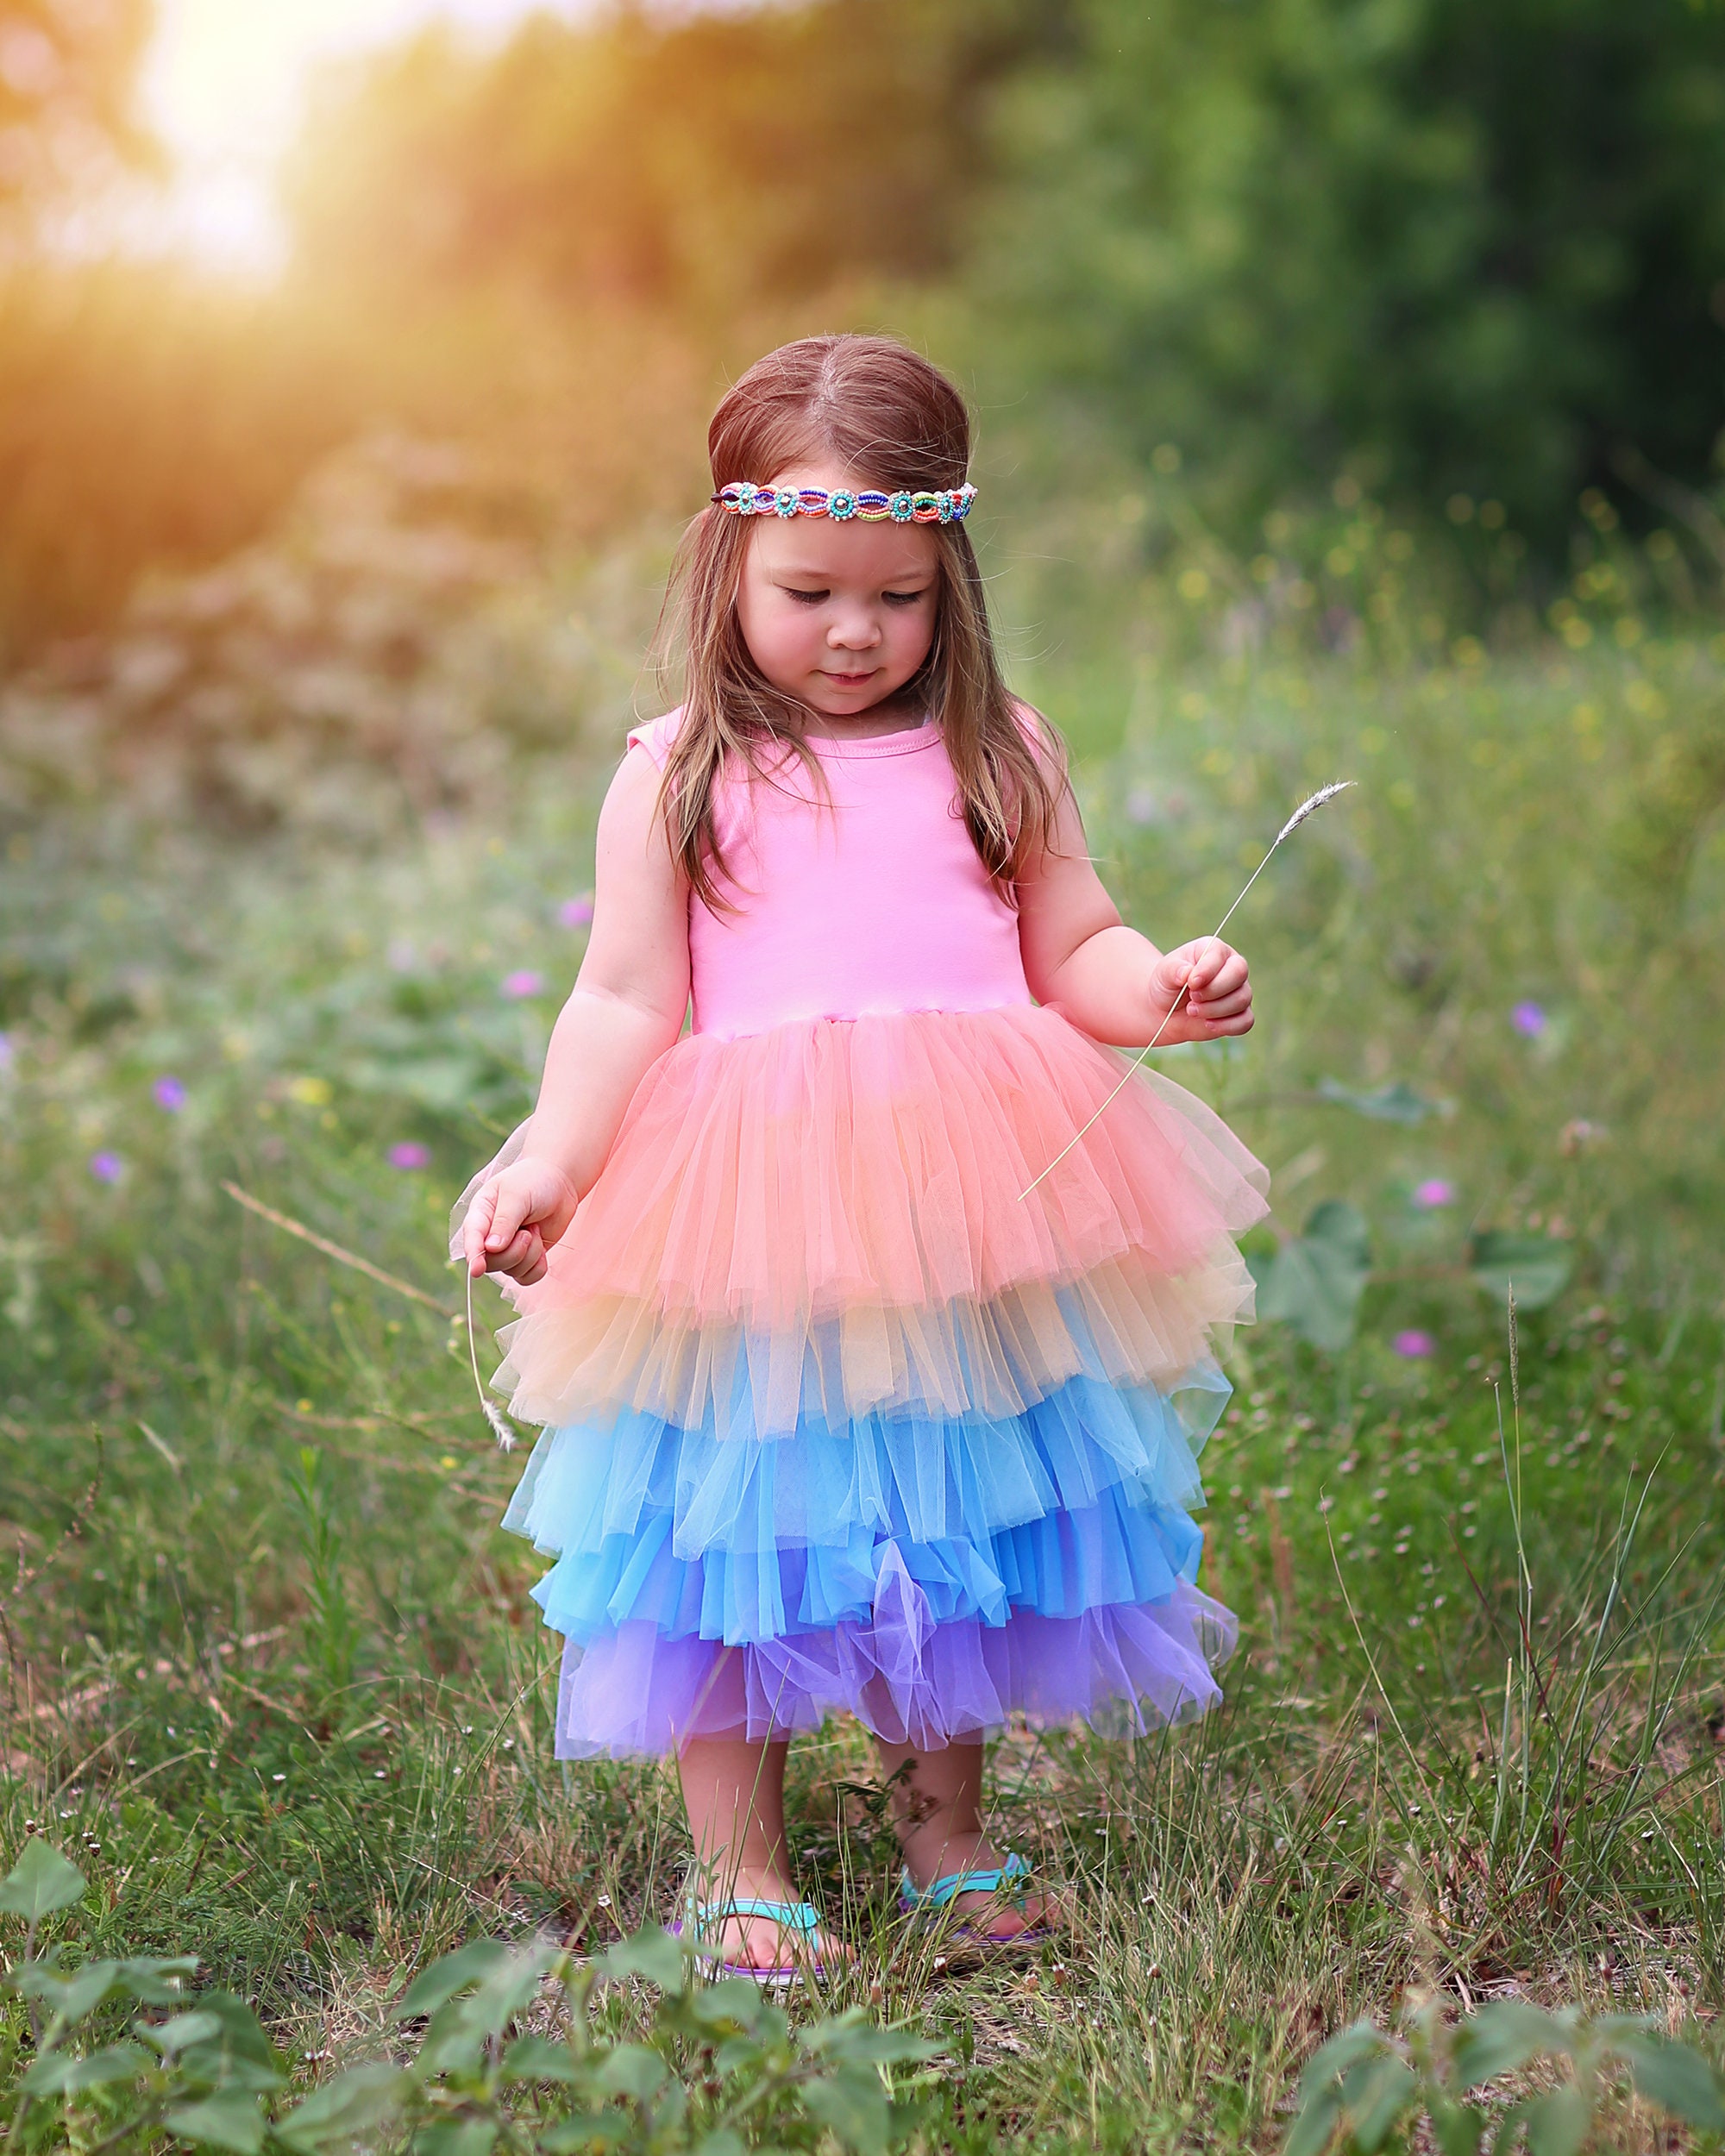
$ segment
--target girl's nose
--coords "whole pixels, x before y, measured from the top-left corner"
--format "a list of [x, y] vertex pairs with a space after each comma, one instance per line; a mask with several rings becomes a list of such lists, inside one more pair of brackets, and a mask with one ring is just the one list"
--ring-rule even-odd
[[859, 651], [873, 649], [881, 640], [881, 631], [875, 621], [865, 612], [840, 616], [830, 627], [827, 639], [831, 648], [848, 650]]

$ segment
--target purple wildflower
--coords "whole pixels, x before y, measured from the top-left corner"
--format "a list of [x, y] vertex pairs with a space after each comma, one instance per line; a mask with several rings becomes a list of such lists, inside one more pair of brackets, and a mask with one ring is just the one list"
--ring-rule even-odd
[[594, 912], [593, 898], [592, 893], [585, 893], [566, 900], [560, 908], [558, 918], [563, 926], [573, 929], [586, 926], [593, 922]]
[[541, 993], [544, 986], [543, 976], [537, 972], [530, 969], [522, 969], [509, 974], [501, 983], [501, 993], [506, 997], [516, 1000], [532, 998]]
[[423, 1170], [430, 1165], [430, 1152], [425, 1145], [417, 1141], [403, 1141], [392, 1145], [388, 1150], [387, 1159], [392, 1167], [403, 1172]]
[[166, 1112], [177, 1114], [185, 1106], [187, 1097], [185, 1086], [177, 1076], [164, 1075], [156, 1080], [152, 1087], [152, 1096], [157, 1106]]
[[1546, 1031], [1548, 1023], [1547, 1014], [1539, 1004], [1529, 1000], [1516, 1003], [1511, 1012], [1511, 1021], [1517, 1031], [1529, 1038], [1538, 1037]]
[[1433, 1335], [1424, 1330], [1410, 1329], [1396, 1332], [1392, 1342], [1394, 1351], [1398, 1355], [1409, 1359], [1424, 1359], [1435, 1354], [1437, 1344]]
[[15, 1051], [13, 1044], [9, 1035], [0, 1031], [0, 1070], [8, 1068], [14, 1059]]
[[1440, 1177], [1423, 1181], [1415, 1186], [1412, 1194], [1413, 1204], [1422, 1209], [1433, 1209], [1447, 1206], [1454, 1202], [1456, 1193], [1454, 1185]]
[[124, 1172], [123, 1163], [119, 1156], [110, 1150], [103, 1150], [91, 1155], [88, 1163], [89, 1173], [97, 1180], [111, 1185], [119, 1182]]
[[1146, 787], [1134, 787], [1128, 790], [1124, 805], [1126, 819], [1133, 824], [1142, 826], [1154, 822], [1157, 812], [1157, 799], [1152, 790]]

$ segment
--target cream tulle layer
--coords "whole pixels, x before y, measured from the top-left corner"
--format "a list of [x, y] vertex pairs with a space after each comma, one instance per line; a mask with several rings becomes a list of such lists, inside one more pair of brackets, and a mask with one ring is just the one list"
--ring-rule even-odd
[[886, 1404], [1011, 1413], [1078, 1371], [1166, 1385], [1206, 1358], [1206, 1335], [1249, 1313], [1250, 1284], [1230, 1238], [1264, 1213], [1264, 1171], [1214, 1113], [1159, 1074], [1138, 1074], [1030, 1195], [1021, 1197], [1119, 1083], [1121, 1062], [1048, 1009], [1020, 1005], [982, 1012], [913, 1012], [794, 1022], [734, 1041], [691, 1034], [662, 1056], [641, 1081], [604, 1170], [533, 1288], [507, 1290], [523, 1313], [508, 1342], [518, 1413], [556, 1422], [600, 1400], [700, 1420], [699, 1403], [747, 1396], [774, 1426], [789, 1427], [808, 1406], [853, 1413]]
[[1252, 1280], [1230, 1244], [1208, 1269], [1179, 1280], [1154, 1277], [1139, 1263], [1113, 1260], [1073, 1282], [1023, 1282], [986, 1305], [963, 1299], [942, 1307], [858, 1306], [821, 1321], [759, 1333], [660, 1314], [644, 1300], [595, 1297], [580, 1306], [545, 1308], [503, 1329], [509, 1352], [493, 1380], [519, 1420], [549, 1425], [608, 1421], [619, 1411], [634, 1410], [724, 1438], [777, 1437], [812, 1421], [834, 1426], [874, 1413], [997, 1420], [1018, 1415], [1076, 1376], [1121, 1387], [1198, 1391], [1192, 1433], [1208, 1430], [1215, 1382], [1209, 1356], [1251, 1312]]

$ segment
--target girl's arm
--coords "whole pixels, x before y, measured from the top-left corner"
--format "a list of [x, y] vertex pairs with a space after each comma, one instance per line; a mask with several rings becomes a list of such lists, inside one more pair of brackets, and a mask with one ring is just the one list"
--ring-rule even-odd
[[544, 1250], [561, 1237], [601, 1170], [635, 1090], [648, 1069], [681, 1036], [690, 987], [686, 883], [672, 858], [657, 806], [661, 774], [643, 749], [629, 752], [606, 793], [597, 830], [594, 917], [586, 957], [550, 1038], [538, 1100], [517, 1160], [480, 1188], [466, 1218], [464, 1246], [470, 1273], [504, 1272], [529, 1285], [545, 1271]]
[[1156, 1033], [1184, 987], [1188, 997], [1159, 1037], [1168, 1044], [1245, 1033], [1252, 1026], [1251, 993], [1245, 960], [1226, 943], [1209, 937], [1164, 953], [1125, 924], [1089, 861], [1080, 814], [1069, 787], [1063, 788], [1051, 845], [1018, 887], [1020, 943], [1029, 988], [1040, 1004], [1056, 1008], [1080, 1030], [1103, 1042], [1123, 1047], [1144, 1047]]

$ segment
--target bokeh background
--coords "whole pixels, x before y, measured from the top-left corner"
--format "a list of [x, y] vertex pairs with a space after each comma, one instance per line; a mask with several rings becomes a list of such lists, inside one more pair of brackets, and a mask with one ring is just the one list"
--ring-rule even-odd
[[[726, 379], [781, 339], [834, 326], [896, 330], [955, 373], [978, 413], [976, 530], [1013, 677], [1065, 730], [1094, 852], [1133, 922], [1166, 943], [1211, 928], [1295, 801], [1324, 780], [1357, 782], [1285, 848], [1230, 931], [1254, 958], [1262, 1023], [1247, 1044], [1166, 1058], [1270, 1163], [1276, 1214], [1251, 1245], [1263, 1309], [1212, 1454], [1208, 1583], [1246, 1620], [1232, 1721], [1176, 1760], [1014, 1743], [1016, 1826], [1082, 1884], [1130, 1858], [1147, 1890], [1089, 1910], [1136, 1988], [946, 1994], [884, 1961], [892, 1998], [974, 2045], [973, 2115], [1051, 2136], [1264, 2138], [1310, 2034], [1394, 2000], [1416, 1970], [1596, 2002], [1721, 1992], [1715, 1565], [1725, 1395], [1719, 1227], [1725, 1218], [1725, 11], [1691, 0], [857, 0], [435, 11], [411, 0], [0, 0], [0, 1476], [6, 1834], [58, 1815], [95, 1853], [114, 1942], [184, 1942], [302, 2037], [308, 2075], [376, 2038], [374, 2004], [427, 1943], [552, 1912], [579, 1937], [656, 1908], [676, 1842], [674, 1796], [650, 1771], [546, 1769], [547, 1653], [524, 1597], [537, 1564], [493, 1526], [517, 1465], [489, 1449], [442, 1235], [450, 1199], [525, 1109], [591, 918], [592, 821], [630, 721], [673, 694], [643, 664], [681, 523], [705, 495], [704, 424]], [[854, 1796], [869, 1761], [837, 1736], [800, 1765], [803, 1827], [831, 1892], [889, 1915], [890, 1852]], [[1157, 2048], [1143, 1970], [1177, 1987], [1189, 2043]], [[1172, 1830], [1214, 1798], [1233, 1840]], [[1559, 1678], [1585, 1719], [1552, 1735]]]

